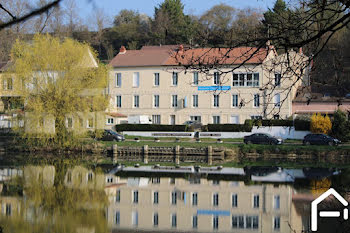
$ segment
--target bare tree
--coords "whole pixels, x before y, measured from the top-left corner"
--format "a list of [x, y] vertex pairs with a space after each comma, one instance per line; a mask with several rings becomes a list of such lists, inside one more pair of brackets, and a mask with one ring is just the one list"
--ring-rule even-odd
[[[178, 52], [173, 56], [177, 59], [177, 63], [183, 65], [184, 69], [189, 70], [196, 70], [203, 73], [207, 73], [211, 69], [217, 69], [220, 73], [221, 80], [219, 84], [224, 84], [228, 79], [225, 80], [225, 74], [231, 73], [238, 69], [244, 68], [251, 72], [255, 68], [248, 62], [265, 50], [269, 51], [273, 50], [276, 56], [263, 65], [263, 69], [272, 73], [279, 73], [281, 76], [279, 82], [287, 82], [282, 88], [277, 88], [275, 76], [271, 75], [268, 81], [263, 83], [259, 88], [264, 98], [263, 117], [278, 115], [283, 104], [289, 98], [293, 98], [301, 92], [296, 89], [304, 88], [309, 81], [306, 77], [308, 77], [312, 67], [312, 63], [321, 53], [333, 37], [342, 30], [348, 27], [350, 20], [350, 0], [300, 0], [294, 2], [293, 6], [289, 5], [284, 9], [274, 9], [264, 15], [264, 19], [255, 28], [255, 30], [242, 30], [242, 36], [236, 38], [232, 37], [222, 46], [222, 50], [219, 52], [214, 48], [205, 51], [201, 53], [191, 53], [192, 50], [181, 54]], [[232, 59], [232, 54], [236, 54], [234, 51], [242, 47], [250, 48], [248, 52], [245, 52], [238, 57]], [[273, 100], [276, 93], [281, 95], [280, 104], [275, 104]], [[249, 102], [253, 101], [253, 98], [249, 99], [246, 98], [241, 101], [240, 106], [242, 107]], [[203, 82], [208, 76], [204, 75]]]

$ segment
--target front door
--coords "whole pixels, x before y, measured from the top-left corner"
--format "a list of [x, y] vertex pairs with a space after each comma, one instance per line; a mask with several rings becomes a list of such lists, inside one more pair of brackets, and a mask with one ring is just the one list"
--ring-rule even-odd
[[192, 121], [201, 122], [201, 116], [190, 116], [190, 120]]
[[171, 125], [175, 125], [176, 121], [176, 116], [174, 115], [170, 115], [170, 123]]

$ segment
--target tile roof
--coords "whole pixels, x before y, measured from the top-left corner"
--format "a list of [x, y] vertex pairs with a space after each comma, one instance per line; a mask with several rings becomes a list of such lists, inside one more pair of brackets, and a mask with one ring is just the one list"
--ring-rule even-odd
[[208, 64], [229, 65], [236, 65], [245, 62], [248, 64], [257, 64], [262, 63], [268, 54], [268, 49], [264, 48], [260, 49], [253, 47], [223, 48], [192, 48], [179, 50], [180, 47], [176, 45], [166, 45], [164, 46], [144, 46], [139, 50], [127, 50], [124, 54], [120, 53], [111, 60], [110, 65], [114, 67], [126, 67], [149, 66], [166, 66], [189, 65], [196, 65], [200, 64], [204, 65]]

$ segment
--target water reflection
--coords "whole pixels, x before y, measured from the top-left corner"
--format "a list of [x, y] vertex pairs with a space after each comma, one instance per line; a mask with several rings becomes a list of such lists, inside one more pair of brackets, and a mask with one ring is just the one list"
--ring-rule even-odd
[[307, 232], [310, 228], [310, 202], [323, 191], [331, 186], [333, 177], [340, 172], [330, 169], [284, 169], [272, 167], [265, 168], [192, 168], [147, 167], [116, 169], [112, 171], [100, 168], [91, 169], [81, 166], [68, 166], [63, 161], [54, 165], [38, 166], [29, 165], [22, 167], [0, 169], [0, 203], [1, 207], [0, 224], [4, 232], [72, 232], [85, 233], [133, 231], [138, 230], [148, 231], [223, 232]]

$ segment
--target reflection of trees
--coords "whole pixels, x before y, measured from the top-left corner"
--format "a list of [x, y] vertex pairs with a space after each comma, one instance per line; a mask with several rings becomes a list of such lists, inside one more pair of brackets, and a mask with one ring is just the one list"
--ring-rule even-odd
[[[4, 227], [5, 232], [83, 232], [108, 232], [105, 214], [105, 207], [107, 204], [107, 198], [103, 189], [92, 189], [82, 188], [76, 189], [67, 187], [64, 182], [65, 172], [67, 171], [68, 165], [62, 162], [57, 162], [55, 165], [55, 180], [53, 185], [45, 185], [40, 178], [42, 176], [33, 176], [29, 183], [26, 182], [23, 189], [23, 197], [16, 198], [20, 205], [19, 214], [8, 217], [0, 218], [0, 225]], [[38, 170], [43, 169], [40, 167], [31, 167]]]

